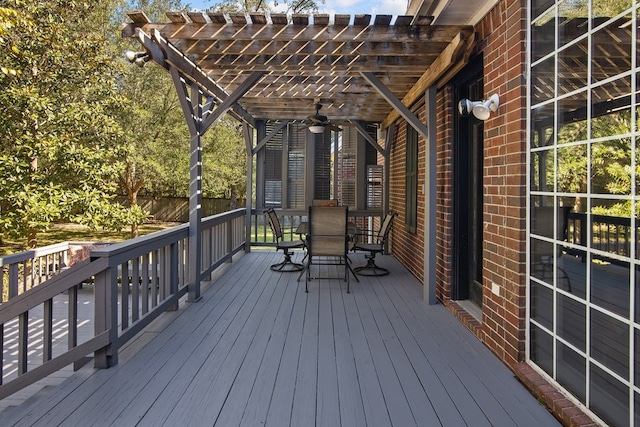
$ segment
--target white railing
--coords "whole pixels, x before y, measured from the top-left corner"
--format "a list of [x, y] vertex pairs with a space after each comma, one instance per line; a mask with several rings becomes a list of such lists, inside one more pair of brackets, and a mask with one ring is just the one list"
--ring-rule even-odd
[[[3, 288], [6, 282], [6, 298], [0, 304], [0, 350], [4, 356], [0, 375], [0, 399], [68, 365], [80, 366], [93, 354], [95, 367], [104, 368], [117, 364], [118, 349], [164, 311], [177, 309], [179, 300], [186, 294], [190, 286], [198, 286], [189, 277], [189, 225], [185, 224], [174, 228], [123, 242], [99, 247], [91, 250], [89, 257], [68, 268], [69, 243], [0, 258]], [[200, 278], [204, 278], [245, 246], [245, 209], [237, 210], [202, 219], [200, 252], [201, 266]], [[79, 304], [79, 292], [84, 292], [92, 287], [91, 304]], [[66, 335], [67, 345], [60, 345]], [[87, 283], [94, 284], [81, 289]]]

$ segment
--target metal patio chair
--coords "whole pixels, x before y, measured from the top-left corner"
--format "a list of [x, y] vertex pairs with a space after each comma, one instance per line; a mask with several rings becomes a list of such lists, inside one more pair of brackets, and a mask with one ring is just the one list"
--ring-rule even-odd
[[279, 263], [271, 265], [270, 269], [274, 271], [287, 272], [294, 272], [304, 270], [304, 264], [293, 262], [291, 258], [292, 256], [291, 250], [305, 247], [304, 241], [299, 239], [290, 241], [285, 241], [279, 219], [274, 209], [271, 208], [263, 212], [267, 215], [273, 235], [276, 240], [276, 249], [284, 251], [284, 260]]
[[[346, 206], [338, 207], [310, 206], [309, 211], [309, 232], [307, 236], [307, 256], [305, 288], [305, 292], [308, 292], [308, 283], [311, 278], [311, 265], [331, 265], [344, 266], [344, 279], [347, 283], [347, 293], [350, 293], [350, 272], [353, 273], [349, 264], [348, 251], [350, 238], [347, 224], [348, 210]], [[330, 277], [314, 277], [320, 279]]]
[[389, 274], [388, 269], [376, 265], [375, 260], [376, 254], [385, 252], [386, 245], [393, 220], [397, 213], [389, 212], [384, 218], [380, 228], [377, 233], [363, 234], [367, 237], [364, 242], [356, 242], [353, 246], [352, 250], [366, 252], [365, 257], [367, 261], [366, 265], [354, 268], [354, 270], [357, 274], [369, 276], [381, 276]]

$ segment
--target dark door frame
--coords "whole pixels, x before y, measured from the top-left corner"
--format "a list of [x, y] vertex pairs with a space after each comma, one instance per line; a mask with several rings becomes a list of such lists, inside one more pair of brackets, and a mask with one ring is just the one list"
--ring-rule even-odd
[[483, 59], [480, 55], [461, 71], [453, 82], [454, 99], [453, 130], [454, 139], [453, 152], [453, 268], [452, 299], [457, 300], [471, 299], [476, 305], [482, 306], [482, 246], [483, 192], [482, 172], [483, 164], [483, 122], [472, 115], [462, 116], [457, 109], [458, 102], [462, 99], [480, 100], [484, 98], [483, 87]]

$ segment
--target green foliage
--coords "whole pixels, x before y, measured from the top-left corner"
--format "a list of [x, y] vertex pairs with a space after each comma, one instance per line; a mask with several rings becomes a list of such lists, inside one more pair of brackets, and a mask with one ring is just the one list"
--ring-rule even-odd
[[0, 51], [3, 67], [17, 72], [0, 74], [0, 104], [4, 107], [0, 119], [0, 183], [4, 191], [0, 194], [0, 233], [14, 237], [33, 237], [56, 220], [70, 218], [93, 226], [122, 227], [122, 219], [135, 217], [140, 212], [126, 210], [113, 201], [115, 179], [122, 166], [117, 160], [121, 152], [119, 142], [123, 132], [113, 118], [114, 113], [122, 108], [122, 100], [114, 90], [116, 81], [113, 71], [113, 59], [104, 51], [105, 39], [99, 32], [85, 30], [92, 25], [78, 25], [78, 21], [97, 25], [93, 6], [68, 0], [49, 0], [32, 3], [15, 0], [5, 2], [5, 6], [23, 18], [7, 28]]
[[[60, 220], [72, 221], [92, 227], [119, 230], [130, 224], [134, 233], [147, 216], [136, 204], [138, 194], [161, 196], [186, 196], [189, 192], [189, 134], [171, 77], [165, 70], [149, 62], [144, 68], [134, 67], [124, 60], [123, 54], [126, 49], [141, 50], [138, 43], [120, 37], [120, 23], [127, 21], [126, 10], [142, 10], [153, 20], [163, 21], [167, 10], [186, 10], [179, 0], [107, 0], [94, 4], [65, 0], [7, 0], [0, 7], [0, 102], [4, 111], [0, 118], [0, 184], [3, 190], [0, 196], [0, 235], [14, 239], [28, 237], [32, 245], [36, 235]], [[245, 190], [245, 146], [236, 122], [225, 118], [210, 129], [203, 139], [205, 164], [204, 196], [228, 196]], [[131, 208], [125, 208], [114, 201], [116, 194], [127, 194]]]
[[[263, 0], [221, 0], [211, 6], [210, 10], [215, 12], [234, 13], [257, 12], [271, 12], [273, 11], [269, 3]], [[324, 4], [324, 0], [314, 1], [316, 0], [299, 0], [281, 1], [275, 0], [272, 7], [279, 9], [280, 6], [286, 6], [286, 13], [311, 13], [318, 12], [318, 4]]]
[[208, 197], [215, 197], [234, 198], [239, 194], [243, 194], [246, 187], [246, 149], [241, 128], [236, 121], [228, 117], [223, 117], [204, 135], [203, 142], [203, 196]]

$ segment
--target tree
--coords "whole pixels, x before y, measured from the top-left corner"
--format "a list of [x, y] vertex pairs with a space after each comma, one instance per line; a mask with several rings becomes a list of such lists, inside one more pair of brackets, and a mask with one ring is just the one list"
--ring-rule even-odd
[[[272, 8], [269, 3], [263, 0], [222, 0], [217, 3], [213, 4], [210, 9], [215, 12], [233, 13], [254, 12], [271, 12]], [[312, 13], [318, 11], [318, 3], [324, 4], [324, 0], [317, 2], [313, 0], [299, 0], [281, 1], [275, 0], [273, 3], [273, 8], [278, 8], [281, 6], [286, 6], [286, 13]]]
[[233, 208], [239, 195], [244, 194], [246, 187], [246, 148], [240, 125], [232, 118], [225, 116], [218, 121], [204, 136], [203, 141], [203, 195], [210, 197], [222, 197], [231, 199]]
[[[117, 61], [119, 79], [118, 84], [119, 90], [127, 106], [118, 112], [114, 117], [123, 130], [121, 142], [124, 149], [121, 160], [125, 165], [118, 177], [120, 187], [127, 198], [129, 206], [137, 206], [138, 194], [143, 193], [158, 195], [181, 195], [188, 194], [189, 160], [188, 145], [188, 129], [170, 75], [163, 69], [150, 63], [141, 68], [126, 62], [123, 58], [123, 52], [127, 49], [140, 49], [139, 45], [129, 40], [123, 40], [119, 33], [119, 27], [125, 20], [125, 10], [143, 10], [151, 20], [160, 20], [162, 14], [168, 10], [178, 10], [182, 8], [180, 1], [164, 0], [142, 1], [127, 4], [113, 16], [111, 31], [113, 35], [112, 52]], [[134, 223], [130, 226], [132, 238], [138, 235], [138, 224]]]
[[4, 69], [16, 71], [0, 73], [0, 104], [4, 107], [0, 119], [0, 184], [4, 190], [0, 193], [0, 231], [17, 239], [27, 237], [29, 247], [37, 245], [37, 233], [56, 220], [66, 219], [93, 227], [119, 229], [125, 224], [139, 220], [143, 216], [139, 209], [126, 209], [114, 202], [115, 178], [123, 165], [119, 162], [121, 129], [113, 119], [114, 113], [122, 109], [122, 100], [114, 89], [116, 81], [113, 71], [113, 61], [105, 52], [105, 40], [100, 33], [85, 30], [97, 21], [93, 5], [69, 0], [41, 0], [37, 2], [24, 2], [20, 0], [6, 0], [3, 7], [11, 11], [9, 16], [21, 16], [20, 20], [12, 19], [12, 26], [3, 25], [3, 34], [0, 45], [0, 62]]

